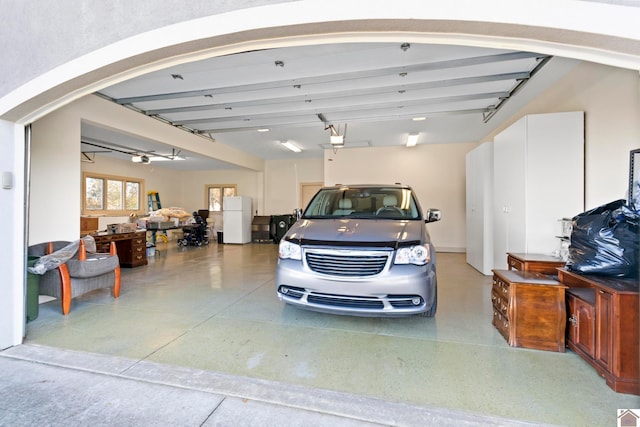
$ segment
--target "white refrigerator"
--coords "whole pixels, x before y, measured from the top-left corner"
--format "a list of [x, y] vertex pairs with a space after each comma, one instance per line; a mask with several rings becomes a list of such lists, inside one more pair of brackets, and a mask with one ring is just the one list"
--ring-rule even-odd
[[244, 196], [232, 196], [223, 198], [223, 241], [226, 245], [228, 243], [235, 244], [243, 244], [251, 242], [252, 213], [252, 198]]

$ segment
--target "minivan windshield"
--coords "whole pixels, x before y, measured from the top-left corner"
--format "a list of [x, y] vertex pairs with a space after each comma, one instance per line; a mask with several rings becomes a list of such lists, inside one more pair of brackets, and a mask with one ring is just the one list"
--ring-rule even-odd
[[303, 218], [311, 219], [324, 218], [361, 218], [384, 219], [421, 219], [421, 214], [410, 188], [376, 186], [366, 187], [346, 187], [326, 188], [319, 191], [314, 197], [304, 212]]

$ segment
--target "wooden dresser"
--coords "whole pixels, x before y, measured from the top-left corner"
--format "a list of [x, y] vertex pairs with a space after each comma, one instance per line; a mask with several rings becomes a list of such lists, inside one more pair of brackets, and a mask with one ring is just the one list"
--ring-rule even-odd
[[544, 274], [555, 276], [557, 275], [557, 269], [565, 266], [565, 262], [559, 258], [544, 254], [526, 253], [507, 253], [507, 264], [509, 270], [514, 269], [522, 271], [538, 272]]
[[103, 233], [93, 234], [96, 244], [96, 250], [99, 252], [108, 252], [109, 245], [113, 241], [116, 243], [117, 251], [121, 267], [135, 267], [143, 265], [147, 265], [146, 248], [146, 230], [134, 232], [109, 234], [111, 233]]
[[639, 319], [639, 285], [637, 279], [622, 279], [592, 275], [584, 275], [564, 269], [559, 269], [559, 281], [568, 286], [566, 294], [568, 307], [567, 342], [568, 347], [584, 359], [605, 379], [608, 386], [617, 392], [640, 395], [640, 366], [639, 339], [640, 332]]
[[491, 293], [491, 297], [493, 308], [493, 318], [492, 323], [507, 341], [510, 346], [561, 352], [565, 352], [565, 329], [566, 323], [565, 286], [543, 274], [535, 272], [526, 272], [514, 270], [493, 270], [493, 285]]

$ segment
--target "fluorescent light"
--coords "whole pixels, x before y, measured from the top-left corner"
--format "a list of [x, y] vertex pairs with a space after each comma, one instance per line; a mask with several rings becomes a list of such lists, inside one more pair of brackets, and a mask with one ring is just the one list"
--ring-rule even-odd
[[422, 121], [426, 120], [426, 117], [415, 117], [411, 119], [414, 121]]
[[294, 152], [298, 153], [302, 151], [301, 148], [300, 148], [289, 141], [280, 141], [281, 145]]
[[407, 138], [406, 146], [408, 147], [412, 147], [416, 145], [419, 138], [419, 133], [410, 133]]
[[330, 141], [332, 145], [344, 145], [344, 136], [342, 135], [331, 135], [330, 137]]
[[177, 156], [169, 157], [171, 156], [152, 156], [148, 158], [151, 161], [164, 161], [181, 160], [185, 160], [185, 158]]
[[259, 132], [267, 132], [271, 130], [268, 128], [261, 128], [256, 130]]

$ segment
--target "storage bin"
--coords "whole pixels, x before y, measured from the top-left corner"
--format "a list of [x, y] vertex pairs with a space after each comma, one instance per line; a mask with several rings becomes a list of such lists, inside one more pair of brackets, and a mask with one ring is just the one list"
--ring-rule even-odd
[[[35, 320], [39, 314], [39, 291], [40, 275], [27, 272], [26, 306], [26, 321], [29, 322]], [[27, 267], [33, 267], [39, 258], [35, 256], [29, 256], [27, 262]]]

